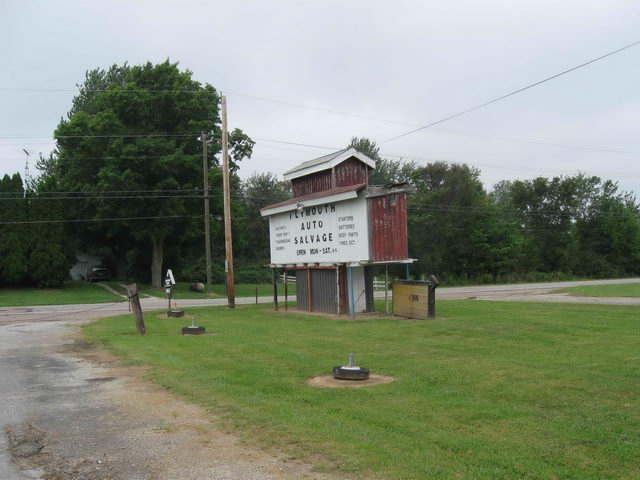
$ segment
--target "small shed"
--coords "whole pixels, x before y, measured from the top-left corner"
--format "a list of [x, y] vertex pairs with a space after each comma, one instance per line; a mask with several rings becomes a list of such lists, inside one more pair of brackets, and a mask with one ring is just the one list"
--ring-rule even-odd
[[302, 310], [335, 314], [351, 314], [373, 311], [373, 267], [381, 265], [414, 262], [408, 255], [407, 222], [407, 194], [416, 191], [413, 186], [405, 184], [369, 185], [369, 172], [375, 168], [375, 161], [351, 147], [300, 164], [284, 173], [284, 178], [292, 182], [293, 198], [261, 208], [261, 215], [269, 218], [271, 264], [272, 268], [295, 272], [297, 287], [297, 306]]

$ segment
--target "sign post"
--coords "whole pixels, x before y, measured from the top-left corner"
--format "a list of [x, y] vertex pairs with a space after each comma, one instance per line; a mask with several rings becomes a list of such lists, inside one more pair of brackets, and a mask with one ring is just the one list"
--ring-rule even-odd
[[184, 311], [175, 309], [172, 309], [171, 303], [173, 290], [176, 283], [171, 269], [168, 269], [166, 275], [164, 283], [165, 292], [167, 296], [168, 302], [168, 306], [167, 317], [181, 317], [184, 315]]

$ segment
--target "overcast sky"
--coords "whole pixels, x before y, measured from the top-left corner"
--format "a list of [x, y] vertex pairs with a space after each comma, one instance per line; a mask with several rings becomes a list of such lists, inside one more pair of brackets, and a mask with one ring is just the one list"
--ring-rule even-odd
[[[407, 125], [425, 125], [639, 40], [640, 2], [616, 0], [456, 1], [375, 1], [371, 0], [311, 1], [181, 1], [139, 0], [72, 1], [0, 0], [0, 40], [3, 56], [0, 66], [0, 174], [24, 170], [24, 148], [35, 154], [52, 150], [52, 131], [69, 108], [73, 92], [30, 92], [26, 89], [72, 89], [83, 80], [86, 70], [113, 64], [174, 61], [194, 72], [194, 78], [228, 93], [230, 127], [240, 127], [258, 141], [253, 158], [242, 163], [241, 177], [265, 170], [280, 174], [297, 163], [324, 154], [329, 150], [270, 142], [266, 139], [343, 149], [354, 134], [377, 140], [383, 153], [411, 159], [465, 162], [481, 169], [487, 190], [498, 180], [584, 172], [618, 180], [622, 188], [640, 193], [640, 45], [510, 98], [423, 131], [387, 143], [383, 141], [413, 128]], [[354, 114], [348, 116], [249, 99], [236, 93]], [[538, 143], [572, 146], [579, 148], [554, 147]], [[537, 143], [486, 138], [499, 137]]]

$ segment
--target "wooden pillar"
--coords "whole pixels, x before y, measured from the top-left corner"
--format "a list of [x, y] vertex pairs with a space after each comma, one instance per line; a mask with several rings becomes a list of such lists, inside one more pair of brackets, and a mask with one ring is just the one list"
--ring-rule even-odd
[[273, 280], [273, 292], [274, 298], [273, 296], [275, 312], [276, 311], [278, 311], [278, 302], [277, 281], [277, 270], [278, 269], [274, 268], [272, 269], [273, 275], [272, 274]]
[[385, 314], [389, 314], [388, 292], [388, 265], [385, 264], [384, 288], [385, 294], [384, 292], [385, 300]]
[[339, 268], [339, 264], [336, 264], [336, 292], [337, 310], [337, 314], [339, 315], [341, 314], [340, 305], [340, 281]]
[[436, 289], [439, 284], [439, 280], [435, 275], [431, 275], [431, 278], [428, 284], [428, 319], [435, 319], [436, 315]]
[[127, 285], [127, 291], [134, 317], [136, 328], [139, 335], [145, 335], [146, 332], [144, 323], [143, 316], [138, 294], [137, 284], [133, 283], [135, 284]]
[[349, 296], [351, 315], [354, 320], [355, 318], [355, 299], [353, 283], [353, 276], [352, 267], [348, 265], [347, 270], [347, 276]]
[[284, 305], [285, 311], [288, 311], [288, 277], [286, 268], [285, 267], [284, 274], [284, 291], [285, 301]]

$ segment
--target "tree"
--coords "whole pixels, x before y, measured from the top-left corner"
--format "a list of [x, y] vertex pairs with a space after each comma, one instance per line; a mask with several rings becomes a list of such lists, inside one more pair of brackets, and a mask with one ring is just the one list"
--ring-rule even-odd
[[[75, 231], [84, 244], [98, 250], [108, 248], [116, 258], [132, 260], [141, 256], [141, 245], [149, 244], [146, 255], [152, 285], [160, 287], [163, 261], [168, 238], [174, 246], [202, 231], [201, 212], [201, 198], [196, 198], [198, 189], [202, 189], [202, 148], [199, 136], [201, 132], [207, 132], [214, 141], [209, 147], [208, 163], [212, 188], [219, 178], [219, 163], [215, 157], [220, 151], [221, 128], [218, 109], [219, 93], [209, 84], [203, 85], [193, 79], [190, 71], [179, 71], [178, 64], [167, 61], [156, 65], [149, 63], [140, 66], [116, 65], [107, 70], [98, 69], [88, 72], [68, 114], [55, 131], [57, 149], [48, 166], [63, 190], [84, 193], [96, 198], [75, 201], [68, 211], [70, 218], [91, 218], [97, 221]], [[239, 129], [230, 132], [231, 168], [237, 170], [237, 163], [252, 154], [253, 141]], [[112, 221], [116, 218], [127, 218], [131, 220]]]
[[4, 223], [0, 225], [0, 280], [7, 285], [21, 285], [28, 282], [28, 246], [30, 238], [28, 234], [26, 224], [16, 222], [27, 222], [27, 203], [24, 197], [23, 181], [17, 172], [11, 177], [5, 174], [0, 183], [1, 204], [2, 208], [0, 218]]
[[640, 217], [638, 205], [634, 197], [629, 194], [617, 194], [617, 186], [611, 188], [612, 184], [605, 187], [589, 206], [583, 217], [576, 222], [576, 240], [581, 261], [577, 265], [576, 272], [583, 275], [610, 277], [640, 273]]
[[247, 237], [247, 242], [244, 256], [246, 260], [263, 263], [269, 260], [269, 232], [268, 221], [260, 215], [260, 209], [265, 206], [291, 197], [291, 186], [289, 182], [279, 181], [276, 175], [269, 172], [260, 174], [255, 173], [242, 184], [242, 201], [244, 209], [245, 225], [246, 231], [251, 233]]
[[370, 172], [369, 183], [373, 185], [382, 185], [390, 183], [398, 183], [410, 181], [412, 172], [418, 167], [413, 161], [393, 160], [386, 159], [381, 156], [379, 152], [379, 148], [375, 142], [365, 137], [352, 137], [349, 147], [353, 148], [367, 156], [376, 162], [376, 167], [374, 171]]
[[69, 272], [75, 260], [76, 247], [77, 243], [69, 234], [65, 222], [65, 203], [71, 200], [59, 199], [57, 180], [45, 171], [34, 181], [27, 196], [29, 212], [29, 220], [33, 222], [28, 225], [29, 248], [28, 263], [30, 283], [41, 288], [59, 287], [63, 282], [69, 278]]

